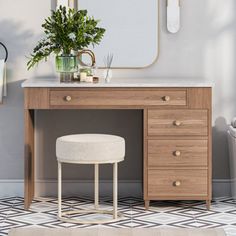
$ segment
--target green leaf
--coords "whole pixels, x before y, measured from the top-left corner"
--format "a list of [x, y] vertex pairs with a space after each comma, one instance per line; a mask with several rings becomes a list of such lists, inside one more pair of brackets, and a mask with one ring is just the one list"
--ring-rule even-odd
[[[30, 56], [29, 60], [27, 63], [28, 70], [38, 64], [41, 60], [46, 59], [53, 53], [57, 54], [64, 53], [69, 54], [73, 50], [80, 50], [89, 47], [89, 45], [94, 45], [100, 43], [105, 33], [105, 28], [96, 27], [101, 20], [96, 20], [92, 17], [88, 16], [87, 10], [81, 10], [77, 11], [73, 9], [68, 10], [64, 7], [60, 6], [56, 11], [52, 11], [51, 16], [45, 19], [44, 23], [42, 25], [45, 36], [44, 38], [40, 40], [33, 50], [33, 52]], [[75, 38], [73, 39], [69, 37], [70, 33], [75, 33]]]

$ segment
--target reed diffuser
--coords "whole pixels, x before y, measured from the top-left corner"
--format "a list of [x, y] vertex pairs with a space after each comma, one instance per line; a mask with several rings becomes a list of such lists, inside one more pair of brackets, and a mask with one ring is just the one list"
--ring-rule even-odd
[[112, 72], [111, 67], [113, 60], [113, 54], [111, 53], [107, 53], [109, 54], [105, 57], [104, 58], [105, 71], [104, 75], [105, 79], [106, 82], [110, 82], [112, 77]]

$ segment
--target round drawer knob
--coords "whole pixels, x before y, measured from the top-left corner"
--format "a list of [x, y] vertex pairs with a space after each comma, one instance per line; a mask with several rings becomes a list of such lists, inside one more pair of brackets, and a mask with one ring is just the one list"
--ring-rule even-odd
[[165, 96], [164, 95], [163, 100], [167, 102], [168, 101], [170, 101], [170, 96]]
[[72, 100], [72, 97], [70, 96], [65, 96], [65, 100], [69, 102], [70, 101]]
[[175, 187], [179, 187], [181, 185], [181, 181], [177, 180], [176, 182], [175, 180], [173, 184]]
[[176, 120], [172, 123], [176, 126], [180, 126], [182, 123], [178, 120]]
[[178, 149], [177, 151], [174, 151], [173, 155], [174, 153], [174, 156], [178, 157], [182, 154], [181, 153]]

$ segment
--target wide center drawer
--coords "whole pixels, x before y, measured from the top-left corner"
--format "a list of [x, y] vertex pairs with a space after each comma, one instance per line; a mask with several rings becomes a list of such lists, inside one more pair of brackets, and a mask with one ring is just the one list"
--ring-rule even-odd
[[96, 89], [97, 90], [90, 89], [86, 90], [86, 89], [81, 90], [71, 89], [62, 89], [64, 90], [50, 89], [50, 105], [53, 106], [186, 106], [187, 102], [186, 97], [186, 90], [168, 90], [162, 89], [154, 90], [124, 89], [100, 89], [102, 90]]
[[208, 140], [148, 140], [148, 167], [169, 166], [207, 166], [208, 148]]
[[192, 170], [194, 169], [188, 170], [184, 169], [180, 170], [180, 169], [167, 170], [157, 169], [159, 170], [152, 169], [148, 169], [148, 195], [155, 197], [164, 197], [173, 196], [177, 197], [188, 196], [207, 196], [207, 170]]
[[207, 110], [188, 110], [190, 109], [182, 110], [176, 110], [174, 109], [170, 110], [166, 110], [148, 109], [148, 135], [159, 135], [163, 136], [170, 135], [198, 135], [205, 136], [208, 134], [207, 130], [208, 124], [208, 114]]

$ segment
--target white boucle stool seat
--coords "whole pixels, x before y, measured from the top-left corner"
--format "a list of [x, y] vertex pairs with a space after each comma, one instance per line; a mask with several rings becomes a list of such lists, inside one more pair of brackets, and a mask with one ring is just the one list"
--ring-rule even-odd
[[74, 163], [88, 164], [103, 163], [112, 163], [119, 162], [124, 160], [125, 152], [125, 142], [124, 138], [117, 136], [113, 135], [97, 134], [77, 134], [75, 135], [70, 135], [59, 137], [56, 142], [56, 152], [57, 160], [61, 162]]
[[[125, 142], [124, 138], [117, 136], [113, 135], [101, 134], [77, 134], [75, 135], [70, 135], [59, 137], [56, 141], [56, 153], [58, 165], [58, 218], [64, 222], [75, 223], [93, 224], [106, 223], [112, 222], [122, 218], [122, 214], [118, 212], [118, 162], [124, 161], [125, 151]], [[62, 212], [62, 163], [87, 164], [94, 164], [94, 198], [95, 200], [94, 209], [83, 210], [79, 209], [71, 210]], [[99, 164], [113, 164], [113, 210], [105, 210], [99, 209]], [[84, 214], [85, 213], [91, 213], [108, 214], [113, 215], [112, 219], [105, 218], [104, 220], [98, 220], [96, 219], [88, 222], [82, 219], [74, 219], [69, 216], [80, 214]]]

